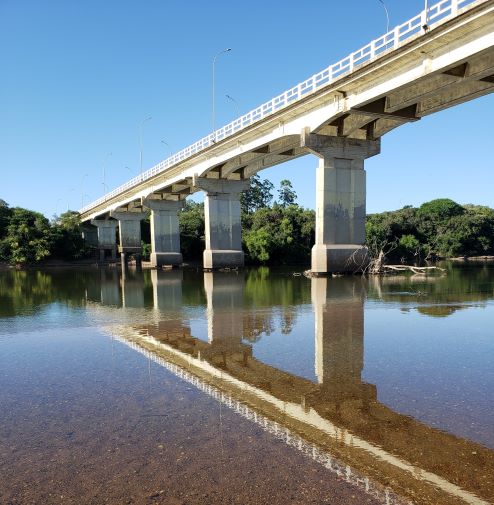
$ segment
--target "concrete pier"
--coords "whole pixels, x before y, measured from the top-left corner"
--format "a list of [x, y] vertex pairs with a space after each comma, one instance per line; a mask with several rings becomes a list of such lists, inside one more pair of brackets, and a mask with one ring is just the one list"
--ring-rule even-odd
[[140, 264], [142, 251], [141, 242], [141, 220], [145, 217], [145, 213], [141, 212], [113, 211], [110, 214], [113, 218], [118, 220], [119, 230], [119, 245], [118, 249], [121, 255], [122, 265], [124, 268], [127, 264], [129, 254], [134, 254], [137, 264]]
[[178, 266], [182, 264], [183, 260], [180, 248], [180, 236], [178, 214], [179, 210], [183, 208], [183, 201], [178, 201], [156, 200], [145, 199], [142, 204], [151, 210], [150, 224], [151, 230], [151, 253], [150, 260], [153, 267], [160, 267], [165, 265]]
[[201, 178], [194, 177], [193, 185], [206, 192], [205, 203], [205, 224], [206, 246], [203, 257], [203, 265], [205, 269], [210, 270], [226, 267], [241, 267], [244, 263], [244, 254], [242, 250], [241, 227], [240, 193], [249, 187], [249, 180], [228, 180]]
[[380, 141], [341, 138], [305, 133], [302, 139], [303, 145], [320, 158], [316, 179], [316, 242], [312, 249], [311, 268], [315, 274], [323, 274], [361, 271], [368, 263], [368, 253], [365, 245], [366, 191], [366, 176], [364, 168], [364, 159], [380, 153]]
[[106, 251], [110, 251], [111, 259], [116, 259], [116, 230], [118, 222], [113, 219], [106, 219], [102, 220], [92, 219], [91, 224], [97, 228], [97, 247], [99, 251], [99, 261], [101, 262], [105, 261], [106, 255]]

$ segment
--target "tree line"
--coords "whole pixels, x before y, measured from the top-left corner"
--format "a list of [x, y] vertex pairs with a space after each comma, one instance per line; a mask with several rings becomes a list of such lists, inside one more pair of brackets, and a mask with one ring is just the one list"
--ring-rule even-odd
[[[406, 206], [399, 210], [368, 215], [366, 223], [366, 240], [371, 256], [377, 257], [382, 251], [390, 261], [413, 262], [444, 257], [494, 255], [494, 209], [485, 206], [471, 205], [461, 205], [449, 199], [443, 198], [427, 202], [418, 207]], [[271, 182], [256, 175], [250, 178], [250, 188], [241, 194], [241, 213], [244, 250], [247, 264], [309, 264], [311, 247], [314, 243], [315, 225], [315, 212], [296, 204], [297, 196], [289, 180], [282, 180], [277, 191]], [[68, 211], [49, 220], [40, 213], [18, 207], [11, 208], [5, 201], [0, 200], [0, 261], [16, 264], [33, 264], [51, 258], [71, 261], [90, 257], [94, 252], [83, 242], [79, 214], [74, 211]], [[201, 260], [204, 247], [204, 204], [188, 200], [179, 215], [182, 251], [185, 260]], [[143, 250], [145, 257], [150, 251], [150, 227], [148, 218], [142, 221]]]

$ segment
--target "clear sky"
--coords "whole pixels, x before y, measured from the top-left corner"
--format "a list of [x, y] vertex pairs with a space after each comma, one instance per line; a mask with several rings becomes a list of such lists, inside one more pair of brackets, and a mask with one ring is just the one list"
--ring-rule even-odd
[[[0, 0], [0, 197], [11, 205], [34, 209], [50, 217], [69, 208], [76, 210], [103, 194], [103, 172], [109, 190], [139, 173], [139, 128], [143, 126], [143, 170], [211, 132], [212, 61], [215, 54], [230, 46], [232, 51], [218, 57], [216, 67], [216, 122], [217, 128], [275, 96], [369, 42], [386, 31], [386, 13], [380, 0], [314, 1], [274, 0], [224, 1], [128, 0]], [[492, 158], [494, 94], [397, 128], [382, 139], [382, 154], [367, 161], [367, 211], [372, 212], [396, 209], [408, 204], [417, 205], [434, 198], [449, 197], [461, 203], [477, 203], [494, 207], [494, 162]], [[314, 208], [316, 157], [308, 156], [261, 172], [277, 186], [282, 178], [290, 178], [303, 206]], [[411, 18], [423, 8], [424, 0], [385, 0], [392, 27]]]

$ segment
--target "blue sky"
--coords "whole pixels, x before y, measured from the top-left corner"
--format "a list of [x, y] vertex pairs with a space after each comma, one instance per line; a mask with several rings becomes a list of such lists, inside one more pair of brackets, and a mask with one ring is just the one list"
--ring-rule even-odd
[[[76, 209], [103, 194], [103, 171], [110, 190], [139, 173], [139, 124], [150, 115], [152, 119], [143, 123], [143, 165], [145, 169], [209, 133], [211, 126], [212, 57], [227, 46], [233, 50], [218, 57], [216, 68], [216, 123], [218, 127], [275, 96], [382, 34], [386, 28], [385, 10], [379, 0], [316, 1], [241, 1], [109, 0], [0, 0], [0, 197], [12, 205], [38, 210], [49, 217], [68, 208]], [[383, 137], [382, 154], [367, 161], [367, 212], [390, 210], [440, 197], [449, 197], [461, 203], [478, 203], [494, 207], [494, 163], [491, 155], [493, 94], [404, 126]], [[277, 185], [281, 179], [290, 178], [303, 206], [314, 208], [316, 158], [308, 156], [260, 173]], [[386, 0], [391, 27], [412, 17], [423, 8], [424, 0]], [[236, 105], [226, 98], [226, 93], [235, 99]]]

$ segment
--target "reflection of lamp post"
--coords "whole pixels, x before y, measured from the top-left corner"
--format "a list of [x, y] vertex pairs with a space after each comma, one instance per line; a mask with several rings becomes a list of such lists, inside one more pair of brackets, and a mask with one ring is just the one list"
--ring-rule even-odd
[[81, 208], [85, 207], [84, 206], [84, 180], [88, 175], [87, 173], [83, 175], [81, 182]]
[[141, 121], [140, 126], [139, 134], [140, 152], [140, 171], [142, 177], [143, 165], [143, 153], [142, 138], [142, 134], [143, 124], [147, 121], [151, 120], [153, 118], [150, 116]]
[[231, 50], [231, 48], [227, 48], [219, 52], [214, 56], [212, 66], [212, 131], [214, 134], [215, 130], [215, 66], [217, 57], [224, 53], [232, 51]]
[[238, 103], [234, 98], [227, 94], [226, 93], [225, 97], [234, 104], [236, 116], [237, 118], [240, 117]]
[[390, 32], [389, 31], [389, 14], [386, 5], [383, 0], [377, 0], [383, 5], [386, 15], [387, 24], [386, 27], [386, 33]]

